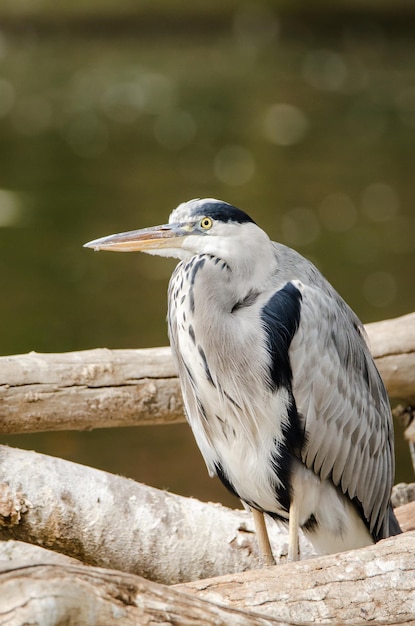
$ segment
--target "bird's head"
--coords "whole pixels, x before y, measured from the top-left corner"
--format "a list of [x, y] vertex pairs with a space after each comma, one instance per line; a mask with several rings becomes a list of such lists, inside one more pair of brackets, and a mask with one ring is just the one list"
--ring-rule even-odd
[[239, 209], [225, 202], [214, 199], [195, 199], [179, 205], [171, 214], [167, 224], [108, 236], [88, 242], [85, 246], [97, 250], [122, 251], [141, 251], [151, 254], [177, 258], [186, 260], [197, 254], [207, 253], [225, 260], [231, 266], [237, 264], [241, 266], [249, 260], [250, 265], [254, 259], [266, 247], [270, 246], [270, 239], [255, 223], [249, 216]]

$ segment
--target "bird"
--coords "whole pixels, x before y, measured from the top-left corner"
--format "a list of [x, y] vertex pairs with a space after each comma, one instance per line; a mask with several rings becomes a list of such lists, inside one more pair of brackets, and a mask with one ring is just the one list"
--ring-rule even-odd
[[330, 554], [363, 547], [401, 532], [390, 500], [394, 476], [394, 438], [392, 417], [387, 393], [368, 346], [363, 325], [341, 296], [310, 261], [286, 245], [272, 241], [248, 214], [229, 203], [212, 198], [185, 201], [172, 211], [167, 224], [102, 237], [84, 245], [95, 250], [136, 251], [179, 259], [168, 286], [168, 335], [181, 386], [186, 416], [210, 475], [215, 476], [252, 512], [265, 565], [274, 563], [263, 515], [288, 526], [288, 559], [299, 559], [299, 528], [304, 532], [318, 554]]

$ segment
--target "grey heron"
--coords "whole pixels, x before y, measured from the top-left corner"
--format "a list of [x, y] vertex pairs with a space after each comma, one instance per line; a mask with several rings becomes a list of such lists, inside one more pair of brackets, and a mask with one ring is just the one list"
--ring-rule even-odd
[[254, 518], [264, 555], [272, 563], [263, 523], [263, 513], [289, 525], [289, 558], [298, 556], [298, 528], [302, 529], [321, 555], [361, 547], [401, 532], [389, 500], [394, 476], [393, 426], [388, 397], [365, 340], [364, 328], [356, 315], [312, 263], [293, 250], [272, 240], [244, 211], [216, 199], [196, 199], [179, 205], [171, 214], [168, 224], [104, 237], [84, 245], [96, 250], [137, 251], [180, 259], [171, 278], [168, 293], [168, 327], [171, 346], [179, 374], [187, 417], [210, 474], [217, 475], [227, 488], [255, 513]]

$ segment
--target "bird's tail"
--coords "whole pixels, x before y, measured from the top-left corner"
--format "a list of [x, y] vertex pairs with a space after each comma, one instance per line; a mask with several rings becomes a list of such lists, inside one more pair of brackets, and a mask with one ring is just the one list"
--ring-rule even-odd
[[393, 536], [402, 533], [402, 530], [396, 517], [393, 509], [391, 505], [389, 507], [389, 536]]

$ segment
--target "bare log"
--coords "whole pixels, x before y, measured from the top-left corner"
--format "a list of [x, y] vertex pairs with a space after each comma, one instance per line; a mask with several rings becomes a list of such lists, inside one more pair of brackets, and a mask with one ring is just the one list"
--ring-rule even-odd
[[73, 564], [82, 565], [82, 562], [72, 557], [35, 545], [26, 543], [21, 541], [9, 540], [4, 541], [0, 539], [0, 564], [9, 561], [13, 561], [49, 564], [62, 564], [60, 565]]
[[369, 324], [365, 327], [369, 340], [369, 344], [377, 366], [385, 383], [390, 399], [398, 401], [403, 401], [408, 404], [415, 405], [415, 378], [413, 373], [415, 369], [415, 312], [398, 318]]
[[394, 508], [400, 507], [405, 504], [412, 502], [415, 502], [415, 483], [399, 483], [394, 486], [392, 490], [391, 501]]
[[0, 431], [4, 433], [23, 433], [56, 430], [90, 430], [94, 428], [169, 423], [184, 421], [183, 402], [170, 347], [136, 350], [116, 350], [100, 349], [58, 354], [45, 354], [33, 353], [4, 357], [0, 357]]
[[410, 502], [395, 509], [400, 526], [403, 532], [410, 531], [415, 531], [415, 502]]
[[[177, 375], [169, 347], [141, 350], [112, 350], [102, 349], [60, 354], [40, 354], [34, 353], [0, 358], [0, 431], [4, 433], [17, 433], [53, 430], [89, 430], [94, 428], [184, 421], [183, 406]], [[408, 404], [415, 404], [415, 312], [403, 317], [367, 325], [366, 328], [376, 363], [383, 377], [392, 401], [401, 400]]]
[[[76, 565], [74, 559], [35, 546], [13, 541], [0, 542], [0, 591], [0, 626], [10, 626], [36, 622], [39, 626], [64, 623], [80, 625], [117, 623], [121, 625], [158, 623], [168, 615], [168, 623], [193, 624], [256, 624], [287, 623], [328, 622], [361, 624], [375, 619], [377, 623], [411, 623], [408, 615], [415, 602], [414, 593], [415, 586], [413, 552], [415, 545], [415, 532], [389, 540], [371, 548], [286, 566], [210, 579], [177, 586], [176, 590], [203, 596], [196, 603], [181, 595], [170, 594], [171, 589], [150, 583], [130, 574]], [[2, 498], [2, 523], [19, 523], [25, 513], [21, 491], [17, 498], [18, 506], [15, 512], [9, 498], [9, 519], [5, 518], [7, 498]], [[399, 507], [396, 512], [401, 525], [415, 528], [415, 502]], [[168, 560], [174, 557], [175, 546], [171, 545], [172, 552], [155, 556]], [[121, 514], [117, 521], [121, 526], [125, 521]], [[266, 612], [266, 620], [259, 617], [260, 612]], [[163, 529], [159, 528], [161, 543], [163, 539]], [[215, 604], [231, 605], [227, 609]], [[193, 552], [189, 552], [187, 558], [192, 560]], [[233, 516], [235, 512], [228, 510], [227, 515]], [[212, 604], [206, 605], [205, 599], [211, 600]], [[55, 621], [51, 621], [50, 614], [55, 615]], [[108, 533], [113, 530], [109, 524]]]
[[[82, 564], [79, 560], [36, 545], [9, 539], [11, 540], [0, 541], [0, 561], [23, 561], [38, 562], [44, 564], [50, 563], [67, 564]], [[415, 531], [415, 501], [406, 502], [404, 505], [399, 505], [395, 510], [398, 520], [403, 531]], [[284, 563], [285, 559], [280, 558], [280, 564]], [[234, 511], [228, 510], [232, 516]], [[396, 486], [400, 488], [401, 484]], [[303, 559], [306, 556], [302, 554]]]
[[35, 623], [39, 626], [107, 626], [113, 624], [120, 626], [148, 626], [174, 624], [185, 626], [195, 626], [200, 623], [209, 626], [277, 626], [284, 623], [278, 620], [229, 607], [224, 607], [132, 575], [110, 570], [81, 566], [19, 562], [10, 564], [0, 564], [0, 626], [18, 626]]
[[367, 548], [264, 569], [179, 585], [174, 588], [190, 593], [194, 593], [197, 597], [259, 613], [296, 623], [329, 623], [358, 625], [370, 623], [383, 624], [415, 624], [415, 533], [411, 532], [386, 540]]
[[48, 560], [17, 561], [0, 563], [0, 626], [19, 626], [25, 623], [52, 626], [64, 623], [75, 626], [104, 625], [116, 623], [120, 625], [189, 624], [260, 626], [275, 624], [335, 623], [340, 624], [413, 624], [415, 616], [415, 563], [413, 557], [415, 546], [415, 533], [407, 533], [368, 548], [320, 558], [168, 587], [150, 582], [133, 575], [110, 570]]
[[[251, 515], [241, 510], [232, 511], [220, 505], [202, 502], [161, 491], [108, 473], [37, 453], [0, 446], [0, 540], [14, 539], [43, 546], [79, 559], [85, 563], [134, 573], [159, 582], [170, 583], [204, 578], [261, 566]], [[274, 523], [269, 523], [269, 532], [275, 559], [286, 560], [288, 546], [288, 534]], [[304, 555], [313, 553], [310, 544], [302, 537], [301, 550]]]

